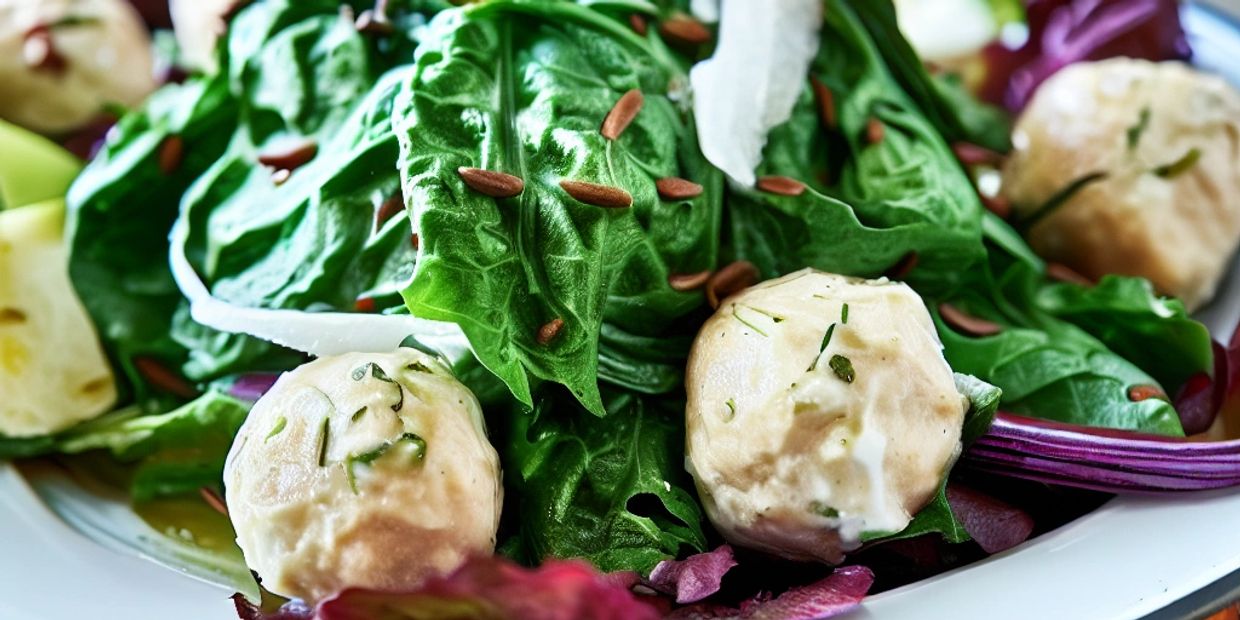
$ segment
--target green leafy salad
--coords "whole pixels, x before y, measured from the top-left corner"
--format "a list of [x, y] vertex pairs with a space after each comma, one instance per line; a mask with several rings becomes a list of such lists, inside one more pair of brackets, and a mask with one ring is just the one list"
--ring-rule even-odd
[[[1110, 171], [1028, 208], [1013, 194], [1010, 164], [1028, 145], [1014, 111], [979, 101], [957, 73], [928, 65], [902, 36], [890, 1], [724, 2], [713, 18], [678, 0], [387, 0], [259, 0], [236, 8], [215, 50], [217, 68], [165, 86], [120, 119], [73, 182], [74, 163], [50, 164], [43, 192], [14, 166], [61, 154], [24, 131], [0, 152], [0, 459], [54, 459], [78, 477], [124, 490], [155, 532], [185, 532], [166, 561], [233, 589], [242, 618], [428, 618], [458, 601], [462, 617], [600, 617], [604, 599], [625, 617], [739, 617], [766, 603], [768, 617], [827, 617], [829, 604], [926, 576], [892, 541], [912, 538], [930, 545], [940, 571], [1014, 545], [1085, 511], [1104, 497], [1040, 483], [1108, 490], [1115, 479], [1033, 467], [1046, 455], [995, 444], [994, 419], [1091, 436], [1090, 427], [1182, 439], [1192, 403], [1221, 367], [1210, 332], [1144, 271], [1097, 273], [1044, 233], [1126, 173]], [[523, 571], [536, 571], [530, 602], [495, 589]], [[565, 560], [583, 561], [591, 592], [570, 589]], [[741, 599], [795, 588], [822, 608], [804, 611], [788, 597]], [[1193, 183], [1152, 173], [1141, 183]], [[1077, 502], [1048, 518], [1041, 504]], [[1184, 175], [1214, 174], [1194, 158]], [[193, 539], [224, 530], [212, 546]]]

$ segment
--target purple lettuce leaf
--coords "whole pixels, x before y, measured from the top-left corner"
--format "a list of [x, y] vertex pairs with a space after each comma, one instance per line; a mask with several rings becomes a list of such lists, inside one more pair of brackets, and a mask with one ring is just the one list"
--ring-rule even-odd
[[659, 563], [652, 571], [645, 585], [659, 592], [674, 596], [677, 603], [682, 604], [694, 603], [704, 599], [720, 590], [723, 576], [738, 563], [734, 559], [732, 548], [728, 545], [723, 545], [712, 551], [693, 555], [683, 560], [667, 560]]
[[982, 548], [987, 554], [994, 554], [1012, 548], [1028, 539], [1034, 528], [1033, 518], [1024, 511], [983, 493], [957, 483], [950, 483], [946, 491], [947, 500], [953, 514], [961, 523], [966, 531]]
[[815, 583], [791, 589], [775, 598], [763, 595], [756, 596], [742, 603], [738, 609], [717, 605], [699, 605], [680, 608], [666, 617], [676, 620], [732, 619], [745, 620], [822, 620], [840, 615], [858, 607], [874, 582], [874, 573], [864, 566], [848, 566], [836, 569], [831, 575]]

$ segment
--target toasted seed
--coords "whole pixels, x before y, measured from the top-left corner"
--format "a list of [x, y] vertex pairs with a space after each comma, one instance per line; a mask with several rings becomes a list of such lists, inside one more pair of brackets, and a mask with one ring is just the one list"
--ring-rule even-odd
[[629, 14], [629, 23], [631, 28], [638, 34], [642, 36], [646, 36], [648, 31], [647, 21], [644, 15], [636, 13]]
[[560, 332], [564, 325], [564, 321], [560, 318], [556, 318], [551, 321], [541, 326], [538, 331], [536, 338], [537, 342], [541, 345], [545, 345], [551, 342]]
[[156, 359], [145, 356], [135, 356], [132, 360], [133, 365], [140, 375], [157, 390], [188, 399], [199, 397], [199, 391], [181, 376], [169, 369]]
[[412, 233], [411, 238], [411, 246], [415, 251], [420, 249], [420, 238], [418, 233]]
[[999, 217], [1006, 220], [1011, 214], [1011, 204], [1007, 199], [1001, 196], [988, 196], [983, 194], [979, 194], [982, 203], [985, 208]]
[[501, 172], [469, 167], [459, 167], [457, 171], [462, 180], [473, 190], [488, 196], [496, 198], [510, 198], [521, 194], [524, 188], [524, 181], [519, 177]]
[[810, 77], [812, 87], [819, 110], [820, 118], [826, 127], [834, 130], [837, 126], [837, 121], [836, 108], [832, 91], [814, 75]]
[[1095, 285], [1095, 282], [1064, 264], [1051, 262], [1047, 264], [1046, 269], [1047, 276], [1053, 280], [1089, 287]]
[[706, 270], [695, 273], [679, 274], [670, 274], [668, 280], [669, 286], [674, 290], [684, 292], [698, 289], [705, 285], [711, 277], [712, 271]]
[[1003, 161], [1004, 156], [996, 151], [971, 143], [965, 142], [957, 142], [950, 145], [953, 153], [960, 163], [966, 166], [985, 165], [997, 165]]
[[199, 489], [201, 498], [214, 510], [225, 516], [228, 516], [228, 511], [224, 501], [213, 489], [204, 486]]
[[866, 138], [869, 144], [873, 145], [881, 143], [885, 136], [885, 126], [880, 120], [875, 117], [870, 117], [867, 122], [866, 129]]
[[699, 184], [677, 177], [666, 177], [656, 180], [656, 189], [660, 197], [666, 200], [679, 200], [690, 199], [699, 196], [703, 191], [703, 187]]
[[1139, 402], [1153, 398], [1166, 400], [1167, 396], [1159, 387], [1152, 385], [1137, 385], [1129, 388], [1127, 394], [1130, 401]]
[[67, 67], [67, 61], [57, 50], [51, 35], [51, 29], [45, 24], [39, 24], [26, 31], [23, 41], [22, 57], [27, 67], [37, 71], [44, 71], [52, 73], [62, 73]]
[[706, 286], [706, 293], [708, 301], [712, 308], [718, 308], [722, 300], [757, 283], [759, 275], [758, 268], [748, 261], [735, 261], [722, 268], [709, 277]]
[[563, 190], [578, 201], [596, 206], [607, 208], [629, 208], [632, 204], [632, 196], [625, 190], [611, 186], [572, 180], [561, 180], [560, 185]]
[[278, 170], [286, 170], [293, 171], [311, 160], [316, 156], [318, 147], [315, 141], [308, 139], [301, 139], [280, 144], [274, 145], [268, 150], [258, 155], [258, 160], [261, 164], [272, 167]]
[[25, 323], [28, 318], [27, 314], [23, 311], [17, 308], [9, 307], [0, 307], [0, 325], [9, 324], [18, 324]]
[[400, 193], [396, 193], [385, 200], [376, 211], [375, 222], [375, 230], [379, 229], [389, 220], [406, 209], [403, 197]]
[[355, 311], [365, 313], [374, 312], [376, 307], [376, 303], [374, 299], [370, 297], [363, 297], [357, 299], [355, 302]]
[[605, 117], [600, 128], [600, 133], [609, 140], [616, 140], [632, 122], [643, 106], [644, 98], [640, 90], [632, 89], [622, 95]]
[[712, 37], [710, 30], [697, 20], [685, 15], [679, 15], [661, 22], [659, 29], [660, 34], [668, 43], [689, 47], [696, 47], [711, 41]]
[[279, 186], [286, 182], [291, 176], [291, 170], [282, 168], [274, 171], [271, 176], [272, 183]]
[[944, 321], [957, 330], [969, 335], [981, 337], [993, 335], [1002, 331], [1002, 326], [996, 323], [967, 314], [951, 305], [946, 303], [940, 303], [939, 312]]
[[158, 158], [158, 164], [161, 172], [166, 175], [172, 174], [179, 167], [183, 157], [183, 139], [178, 135], [173, 134], [166, 137], [162, 142], [159, 149]]
[[800, 181], [784, 176], [764, 176], [758, 178], [756, 184], [757, 189], [770, 193], [787, 196], [798, 196], [802, 194], [806, 188], [805, 184]]
[[916, 267], [919, 261], [919, 257], [916, 251], [910, 251], [903, 256], [883, 274], [884, 276], [892, 280], [902, 280]]

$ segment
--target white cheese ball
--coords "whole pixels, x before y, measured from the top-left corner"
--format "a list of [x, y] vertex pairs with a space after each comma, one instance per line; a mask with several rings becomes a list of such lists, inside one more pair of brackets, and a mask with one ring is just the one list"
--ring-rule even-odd
[[218, 40], [227, 31], [224, 16], [235, 4], [236, 0], [170, 0], [169, 9], [180, 51], [180, 56], [187, 66], [211, 73], [216, 70], [215, 48]]
[[493, 553], [502, 502], [499, 456], [487, 440], [480, 407], [474, 395], [435, 358], [404, 347], [390, 354], [348, 354], [318, 359], [281, 376], [272, 389], [257, 402], [235, 440], [225, 466], [226, 504], [247, 564], [261, 576], [263, 585], [274, 593], [315, 602], [350, 586], [393, 591], [413, 588], [429, 577], [451, 572], [469, 556]]
[[1044, 83], [1018, 121], [1013, 138], [1015, 151], [1003, 169], [1003, 190], [1018, 215], [1027, 217], [1076, 180], [1099, 171], [1107, 178], [1088, 184], [1029, 230], [1029, 241], [1037, 252], [1094, 279], [1110, 273], [1147, 277], [1163, 293], [1181, 298], [1191, 310], [1210, 300], [1240, 239], [1240, 95], [1222, 80], [1175, 62], [1155, 63], [1127, 58], [1072, 65]]
[[860, 544], [861, 533], [901, 531], [919, 509], [931, 500], [960, 451], [962, 426], [968, 403], [956, 390], [953, 372], [944, 359], [933, 323], [919, 296], [905, 285], [883, 279], [870, 281], [806, 270], [758, 285], [725, 301], [697, 335], [686, 372], [688, 464], [711, 522], [732, 543], [792, 559], [836, 563]]
[[98, 340], [93, 323], [74, 290], [68, 274], [68, 254], [62, 231], [65, 213], [63, 199], [0, 211], [0, 436], [29, 437], [55, 433], [110, 410], [118, 399], [113, 374]]
[[[126, 0], [0, 0], [0, 86], [0, 117], [40, 132], [51, 133], [67, 132], [92, 120], [110, 103], [131, 107], [139, 105], [156, 87], [150, 38], [147, 30], [136, 10]], [[32, 36], [31, 32], [45, 32], [46, 36]]]

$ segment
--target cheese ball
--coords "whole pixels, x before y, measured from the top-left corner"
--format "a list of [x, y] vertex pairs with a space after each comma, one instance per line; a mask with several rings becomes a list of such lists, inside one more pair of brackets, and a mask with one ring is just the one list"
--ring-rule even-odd
[[498, 454], [487, 441], [479, 401], [439, 360], [418, 351], [404, 348], [388, 354], [349, 354], [318, 359], [281, 376], [271, 390], [258, 401], [235, 439], [225, 466], [226, 505], [247, 563], [262, 579], [263, 586], [276, 594], [316, 602], [350, 586], [393, 591], [414, 588], [426, 579], [452, 571], [472, 555], [492, 554], [503, 500]]
[[691, 351], [686, 378], [688, 463], [710, 521], [731, 543], [795, 560], [838, 563], [846, 552], [859, 546], [862, 533], [895, 533], [905, 528], [914, 514], [931, 500], [961, 450], [961, 433], [968, 402], [955, 388], [954, 374], [946, 362], [931, 319], [919, 296], [903, 283], [855, 279], [806, 269], [759, 285], [726, 300], [702, 328]]
[[156, 88], [150, 37], [139, 15], [126, 0], [0, 0], [0, 105], [0, 117], [39, 132], [64, 133], [86, 124], [104, 111], [106, 104], [136, 107]]
[[224, 17], [233, 7], [237, 0], [170, 0], [169, 9], [180, 51], [181, 60], [190, 67], [212, 73], [218, 69], [215, 54], [215, 48], [220, 37], [225, 33], [227, 26]]
[[1176, 62], [1154, 63], [1140, 60], [1116, 59], [1070, 66], [1044, 83], [1017, 123], [1012, 140], [1016, 149], [1003, 168], [1003, 191], [1020, 218], [1033, 218], [1055, 196], [1090, 175], [1099, 175], [1036, 220], [1027, 233], [1031, 245], [1040, 254], [1094, 279], [1113, 273], [1146, 277], [1162, 293], [1180, 298], [1192, 310], [1211, 298], [1240, 239], [1240, 95], [1222, 80]]

